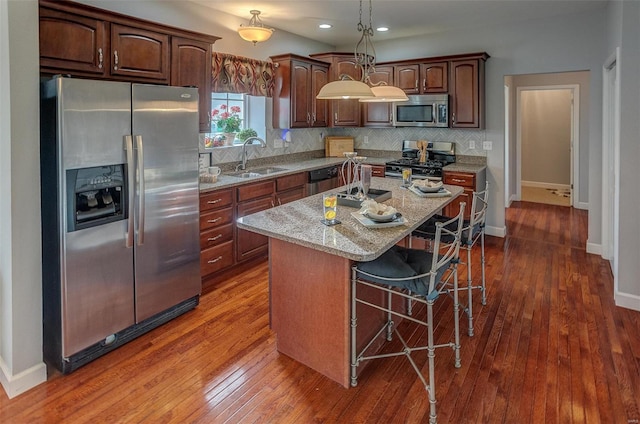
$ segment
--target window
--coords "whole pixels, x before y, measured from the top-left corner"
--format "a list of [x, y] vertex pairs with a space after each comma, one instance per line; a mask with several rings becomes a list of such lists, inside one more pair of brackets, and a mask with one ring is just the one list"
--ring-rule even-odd
[[264, 138], [266, 130], [265, 125], [265, 110], [266, 98], [236, 93], [220, 93], [212, 92], [212, 137], [214, 140], [214, 147], [224, 145], [241, 144], [241, 141], [236, 138], [233, 142], [219, 143], [215, 143], [215, 135], [222, 133], [238, 132], [244, 129], [250, 128], [255, 130], [259, 137]]

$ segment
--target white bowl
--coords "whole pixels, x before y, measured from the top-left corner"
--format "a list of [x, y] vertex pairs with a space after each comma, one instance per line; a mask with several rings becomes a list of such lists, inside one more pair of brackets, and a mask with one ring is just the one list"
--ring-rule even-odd
[[377, 213], [366, 211], [364, 215], [373, 221], [378, 222], [389, 222], [394, 220], [396, 216], [397, 212], [394, 208], [390, 208], [391, 210], [390, 211], [386, 211], [382, 213]]
[[434, 193], [439, 191], [443, 188], [443, 184], [441, 181], [420, 180], [414, 181], [413, 185], [419, 190], [425, 193]]

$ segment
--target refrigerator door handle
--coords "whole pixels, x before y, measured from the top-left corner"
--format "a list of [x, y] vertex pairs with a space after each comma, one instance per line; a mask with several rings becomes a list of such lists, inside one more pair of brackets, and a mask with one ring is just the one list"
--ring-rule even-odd
[[144, 242], [145, 196], [144, 164], [143, 141], [141, 135], [135, 135], [137, 154], [138, 193], [138, 231], [137, 244], [141, 246]]
[[135, 212], [134, 198], [135, 184], [134, 179], [135, 173], [133, 157], [133, 143], [131, 135], [126, 135], [124, 138], [124, 147], [126, 152], [127, 168], [127, 172], [128, 176], [127, 181], [127, 188], [128, 196], [127, 200], [128, 212], [128, 218], [125, 247], [129, 248], [133, 247], [134, 231], [134, 210]]

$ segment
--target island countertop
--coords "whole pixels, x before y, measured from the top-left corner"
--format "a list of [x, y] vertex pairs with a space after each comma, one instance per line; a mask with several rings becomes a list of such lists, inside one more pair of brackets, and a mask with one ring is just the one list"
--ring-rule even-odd
[[[463, 189], [457, 186], [444, 185], [453, 194], [449, 197], [429, 198], [420, 197], [409, 190], [401, 187], [401, 179], [372, 177], [371, 189], [388, 190], [392, 192], [392, 198], [383, 202], [396, 208], [407, 221], [404, 225], [387, 228], [367, 228], [350, 215], [358, 208], [338, 205], [337, 217], [342, 223], [334, 226], [327, 226], [322, 223], [322, 194], [318, 194], [237, 219], [237, 227], [291, 243], [303, 246], [355, 261], [370, 261], [379, 256], [415, 229], [461, 193]], [[345, 186], [330, 191], [335, 192], [343, 191]]]

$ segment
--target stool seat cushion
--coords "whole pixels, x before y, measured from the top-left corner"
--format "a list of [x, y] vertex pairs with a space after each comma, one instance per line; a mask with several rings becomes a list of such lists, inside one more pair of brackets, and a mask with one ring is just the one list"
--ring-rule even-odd
[[[380, 278], [371, 277], [357, 272], [358, 278], [377, 283], [407, 289], [416, 294], [425, 296], [428, 295], [429, 281], [429, 274], [420, 278], [415, 276], [428, 273], [430, 271], [432, 263], [432, 253], [424, 250], [416, 249], [409, 249], [398, 246], [394, 246], [379, 257], [372, 261], [357, 263], [357, 271], [361, 270], [373, 275], [386, 278], [405, 278], [405, 280], [399, 281], [391, 281]], [[441, 267], [436, 276], [438, 280], [442, 277], [447, 268], [446, 264]]]
[[[412, 233], [415, 236], [431, 240], [435, 239], [436, 225], [437, 222], [445, 222], [451, 220], [451, 218], [440, 215], [435, 215], [420, 226]], [[466, 244], [469, 239], [468, 231], [470, 224], [470, 220], [463, 220], [463, 231], [461, 237], [462, 241]], [[454, 237], [449, 234], [443, 234], [441, 238], [442, 242], [447, 243], [451, 243], [454, 241]], [[476, 223], [472, 231], [472, 238], [481, 231], [481, 225]], [[456, 221], [444, 227], [449, 230], [455, 232], [458, 223]]]

